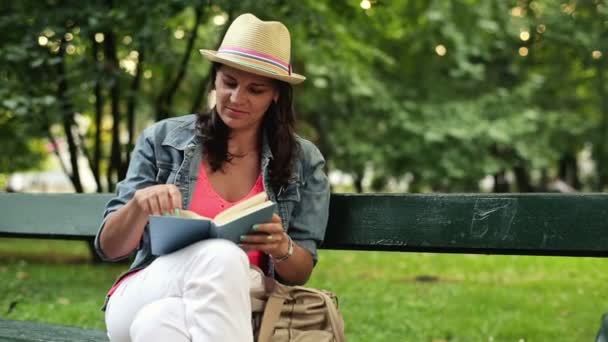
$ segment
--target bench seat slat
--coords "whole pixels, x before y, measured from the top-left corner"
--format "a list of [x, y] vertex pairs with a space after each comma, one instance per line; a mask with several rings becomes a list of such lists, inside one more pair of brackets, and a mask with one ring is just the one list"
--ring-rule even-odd
[[0, 318], [0, 341], [15, 342], [45, 341], [46, 342], [71, 342], [75, 341], [92, 342], [107, 342], [108, 339], [104, 331], [95, 329], [86, 329], [75, 327], [24, 321], [19, 321], [7, 320]]
[[440, 252], [495, 254], [512, 254], [586, 256], [608, 257], [608, 229], [605, 218], [608, 214], [608, 194], [386, 194], [343, 194], [332, 196], [330, 204], [330, 218], [324, 248], [338, 249]]
[[94, 236], [100, 224], [104, 206], [113, 195], [107, 194], [33, 194], [11, 193], [0, 193], [0, 234], [27, 237], [54, 238], [81, 238], [85, 239]]
[[[453, 253], [502, 254], [585, 256], [608, 257], [608, 229], [604, 220], [608, 213], [608, 194], [582, 194], [333, 194], [330, 203], [330, 218], [323, 248], [331, 249], [436, 252]], [[105, 203], [111, 198], [112, 194], [26, 194], [0, 193], [0, 236], [91, 239], [97, 231]]]

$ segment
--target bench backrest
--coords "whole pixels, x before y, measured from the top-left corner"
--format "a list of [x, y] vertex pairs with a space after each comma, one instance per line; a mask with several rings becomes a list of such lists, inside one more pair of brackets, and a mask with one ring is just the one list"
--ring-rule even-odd
[[[334, 249], [402, 251], [493, 254], [512, 254], [586, 256], [608, 257], [608, 229], [605, 222], [608, 211], [608, 194], [381, 194], [332, 194], [330, 205], [330, 218], [323, 248]], [[105, 203], [111, 198], [112, 194], [34, 194], [0, 193], [0, 236], [82, 239], [91, 239], [97, 231]]]

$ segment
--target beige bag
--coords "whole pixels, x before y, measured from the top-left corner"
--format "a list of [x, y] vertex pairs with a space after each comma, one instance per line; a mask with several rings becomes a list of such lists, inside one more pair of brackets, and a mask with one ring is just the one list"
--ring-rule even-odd
[[265, 283], [265, 289], [251, 290], [251, 299], [254, 327], [254, 335], [257, 342], [341, 342], [345, 342], [343, 318], [338, 310], [337, 297], [331, 292], [298, 286], [289, 286], [281, 284], [275, 280], [262, 275]]

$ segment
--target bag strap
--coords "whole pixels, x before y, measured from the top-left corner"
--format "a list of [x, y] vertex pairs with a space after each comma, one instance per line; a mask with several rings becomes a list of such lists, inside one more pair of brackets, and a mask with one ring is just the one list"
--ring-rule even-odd
[[323, 295], [328, 304], [327, 304], [329, 320], [335, 335], [336, 342], [345, 342], [344, 327], [344, 323], [340, 316], [338, 311], [333, 301], [327, 294], [323, 293]]
[[284, 303], [285, 299], [284, 297], [272, 294], [268, 299], [264, 311], [259, 331], [258, 342], [269, 342], [274, 330], [274, 328], [280, 317], [282, 307]]

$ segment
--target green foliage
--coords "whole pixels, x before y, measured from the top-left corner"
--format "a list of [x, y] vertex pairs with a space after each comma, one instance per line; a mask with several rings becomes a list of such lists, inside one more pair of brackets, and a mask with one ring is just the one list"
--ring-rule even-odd
[[[101, 130], [102, 164], [107, 163], [113, 124], [126, 132], [125, 111], [134, 104], [136, 132], [164, 115], [181, 115], [201, 107], [209, 65], [198, 53], [198, 48], [215, 48], [231, 19], [244, 12], [252, 12], [263, 19], [284, 21], [292, 33], [294, 70], [307, 76], [307, 81], [295, 90], [301, 133], [317, 143], [333, 168], [353, 175], [362, 191], [362, 178], [373, 171], [374, 190], [381, 190], [393, 180], [409, 179], [410, 191], [478, 191], [478, 181], [484, 177], [519, 169], [530, 175], [542, 173], [547, 177], [530, 179], [530, 188], [544, 190], [547, 180], [563, 176], [563, 159], [590, 150], [596, 166], [591, 177], [584, 179], [583, 190], [601, 190], [608, 176], [608, 101], [606, 79], [608, 52], [608, 7], [600, 1], [486, 1], [474, 0], [426, 1], [370, 1], [371, 8], [363, 10], [359, 2], [286, 1], [227, 1], [177, 0], [165, 2], [148, 1], [138, 2], [22, 2], [5, 5], [12, 16], [0, 16], [0, 90], [4, 130], [25, 126], [17, 135], [24, 140], [46, 136], [46, 130], [66, 118], [66, 100], [74, 111], [94, 119], [96, 101], [101, 101], [102, 125], [90, 127], [83, 146], [92, 148], [96, 129]], [[113, 86], [118, 86], [119, 123], [110, 121]], [[119, 66], [113, 65], [103, 45], [113, 36]], [[68, 80], [67, 100], [58, 95], [58, 80]], [[63, 57], [58, 51], [63, 36], [71, 50]], [[35, 120], [6, 121], [26, 113]], [[188, 38], [196, 33], [194, 48], [188, 51]], [[123, 160], [131, 148], [125, 143], [121, 150]], [[98, 33], [104, 33], [105, 42], [94, 43]], [[139, 86], [135, 85], [137, 67], [142, 73]], [[198, 10], [202, 13], [200, 24], [195, 27]], [[57, 70], [65, 62], [65, 77]], [[101, 88], [100, 99], [94, 94], [98, 84]], [[168, 95], [175, 84], [175, 96]]]
[[[37, 128], [37, 117], [31, 114], [31, 107], [42, 105], [53, 102], [54, 97], [30, 98], [17, 96], [12, 98], [4, 97], [6, 99], [0, 102], [0, 144], [2, 147], [3, 157], [0, 157], [0, 173], [8, 173], [20, 170], [27, 169], [37, 166], [43, 159], [46, 152], [41, 132]], [[0, 91], [0, 98], [3, 98], [1, 89]], [[29, 137], [29, 139], [24, 139], [24, 137]]]

